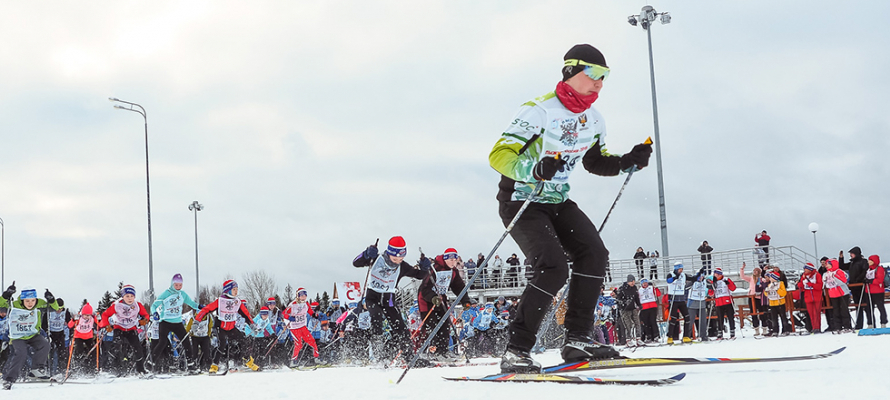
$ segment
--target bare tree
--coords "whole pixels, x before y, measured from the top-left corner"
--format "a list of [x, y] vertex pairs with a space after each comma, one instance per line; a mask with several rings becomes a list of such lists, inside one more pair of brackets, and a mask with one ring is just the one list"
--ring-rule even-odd
[[274, 277], [268, 274], [263, 270], [255, 270], [243, 274], [239, 292], [240, 297], [247, 299], [248, 307], [252, 312], [256, 312], [260, 307], [264, 305], [267, 298], [274, 296], [278, 288], [276, 283]]
[[279, 296], [279, 297], [284, 308], [285, 307], [294, 301], [295, 297], [294, 290], [294, 288], [288, 283], [285, 288], [284, 290], [285, 290], [284, 296]]

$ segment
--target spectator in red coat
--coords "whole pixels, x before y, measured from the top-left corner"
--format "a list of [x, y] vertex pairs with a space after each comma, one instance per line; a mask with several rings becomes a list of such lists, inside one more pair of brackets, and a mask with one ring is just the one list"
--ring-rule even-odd
[[852, 331], [852, 327], [851, 318], [849, 310], [850, 298], [850, 290], [847, 284], [847, 274], [839, 268], [839, 264], [837, 259], [831, 259], [828, 271], [823, 276], [824, 287], [828, 289], [829, 301], [832, 308], [832, 322], [830, 326], [833, 332], [838, 332], [843, 330]]
[[869, 268], [866, 272], [866, 291], [870, 297], [869, 312], [869, 324], [868, 328], [874, 328], [876, 321], [874, 315], [874, 308], [877, 307], [880, 313], [882, 327], [886, 327], [888, 321], [887, 314], [884, 304], [884, 282], [886, 271], [880, 264], [880, 259], [878, 255], [871, 255], [868, 259]]
[[641, 286], [638, 292], [642, 309], [640, 313], [640, 317], [642, 328], [642, 340], [645, 342], [656, 342], [659, 338], [659, 332], [657, 322], [657, 317], [658, 305], [661, 294], [660, 290], [649, 283], [647, 279], [644, 278], [640, 280]]
[[765, 254], [766, 255], [765, 260], [765, 264], [769, 264], [769, 247], [771, 239], [766, 230], [764, 230], [755, 236], [755, 241], [757, 245], [761, 247]]
[[802, 292], [812, 327], [811, 333], [821, 333], [821, 314], [823, 286], [822, 276], [818, 274], [815, 266], [811, 263], [807, 263], [804, 269], [804, 273], [797, 285], [798, 289]]

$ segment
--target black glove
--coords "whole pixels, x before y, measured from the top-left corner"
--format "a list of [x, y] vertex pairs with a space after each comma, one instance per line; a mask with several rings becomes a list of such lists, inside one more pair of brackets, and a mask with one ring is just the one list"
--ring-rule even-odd
[[635, 166], [639, 169], [641, 169], [647, 166], [649, 158], [652, 152], [652, 148], [651, 144], [638, 144], [628, 153], [624, 154], [619, 161], [620, 170], [628, 172]]
[[437, 296], [438, 297], [433, 297], [431, 301], [434, 307], [438, 307], [441, 306], [442, 302], [441, 298]]
[[538, 162], [532, 170], [534, 179], [546, 181], [552, 179], [557, 172], [562, 171], [566, 161], [561, 158], [558, 159], [554, 157], [545, 157]]
[[368, 260], [373, 260], [377, 258], [378, 254], [378, 250], [376, 246], [372, 245], [365, 249], [363, 257]]
[[16, 291], [15, 281], [13, 281], [13, 283], [3, 292], [2, 297], [8, 301], [10, 301], [13, 295]]
[[425, 271], [429, 271], [432, 267], [432, 263], [431, 263], [430, 259], [422, 256], [421, 260], [420, 261], [421, 270]]
[[55, 302], [55, 298], [51, 292], [47, 289], [46, 290], [44, 294], [45, 299], [48, 304]]

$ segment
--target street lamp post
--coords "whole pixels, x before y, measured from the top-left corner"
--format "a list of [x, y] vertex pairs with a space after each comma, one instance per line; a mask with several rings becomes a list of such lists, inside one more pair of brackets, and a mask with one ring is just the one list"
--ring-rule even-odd
[[817, 260], [820, 258], [819, 256], [816, 237], [816, 232], [818, 231], [819, 227], [820, 226], [816, 223], [814, 222], [809, 224], [808, 228], [813, 234], [814, 240], [814, 244], [815, 256]]
[[193, 212], [194, 216], [195, 232], [195, 257], [196, 279], [196, 296], [200, 295], [199, 273], [198, 254], [198, 239], [197, 216], [197, 212], [203, 210], [204, 206], [197, 201], [193, 201], [189, 206], [189, 210]]
[[661, 150], [660, 145], [659, 128], [657, 106], [651, 34], [651, 25], [659, 16], [662, 24], [670, 23], [671, 17], [668, 12], [659, 13], [652, 7], [648, 5], [642, 8], [641, 14], [628, 17], [628, 22], [633, 26], [637, 26], [638, 23], [647, 32], [651, 90], [652, 98], [655, 143], [658, 187], [659, 191], [659, 203], [662, 245], [662, 256], [664, 260], [668, 260], [669, 254], [664, 189]]
[[147, 127], [147, 114], [144, 108], [138, 104], [110, 97], [108, 101], [129, 105], [125, 107], [117, 104], [113, 107], [117, 109], [126, 110], [138, 113], [144, 118], [145, 136], [146, 179], [148, 235], [148, 250], [149, 272], [149, 292], [151, 297], [154, 298], [153, 273], [152, 243], [151, 224], [150, 189], [149, 164], [148, 130]]

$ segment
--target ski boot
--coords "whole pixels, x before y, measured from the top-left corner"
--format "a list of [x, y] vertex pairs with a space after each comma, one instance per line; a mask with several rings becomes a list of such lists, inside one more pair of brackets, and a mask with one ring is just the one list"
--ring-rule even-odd
[[28, 375], [29, 377], [44, 380], [49, 379], [50, 377], [43, 368], [42, 368], [35, 370], [31, 370]]
[[687, 337], [684, 336], [682, 340], [683, 343], [685, 344], [690, 343], [692, 342], [691, 338]]
[[210, 366], [209, 373], [211, 374], [215, 374], [219, 372], [219, 368], [217, 364], [213, 364]]
[[254, 371], [258, 371], [261, 369], [260, 368], [256, 363], [255, 365], [253, 357], [249, 357], [249, 358], [245, 364], [245, 366], [249, 368]]
[[730, 333], [730, 337], [728, 338], [732, 339], [735, 339], [736, 335], [734, 330], [731, 330]]
[[668, 337], [667, 339], [667, 343], [668, 345], [672, 345], [674, 343], [674, 339], [672, 337]]
[[509, 346], [503, 355], [500, 364], [502, 374], [503, 373], [515, 373], [536, 374], [540, 374], [542, 369], [541, 364], [534, 360], [530, 355], [529, 351], [516, 348], [512, 346]]
[[593, 360], [604, 359], [621, 358], [620, 354], [612, 347], [608, 345], [596, 343], [592, 338], [584, 334], [568, 333], [561, 352], [562, 357], [565, 362], [588, 361]]
[[3, 390], [11, 390], [13, 382], [14, 381], [7, 380], [3, 380]]

